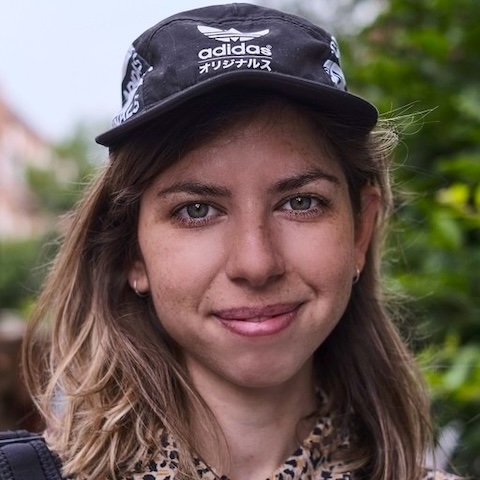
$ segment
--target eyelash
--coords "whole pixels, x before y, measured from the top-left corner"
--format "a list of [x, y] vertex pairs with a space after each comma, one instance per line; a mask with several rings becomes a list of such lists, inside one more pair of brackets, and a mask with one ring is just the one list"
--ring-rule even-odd
[[[290, 216], [298, 218], [299, 216], [305, 218], [314, 217], [328, 209], [331, 205], [331, 201], [325, 197], [309, 194], [297, 194], [283, 200], [274, 209], [286, 212]], [[171, 217], [184, 226], [191, 227], [199, 227], [210, 223], [223, 214], [223, 211], [218, 207], [207, 202], [198, 201], [184, 204], [180, 206], [173, 211]], [[282, 208], [294, 199], [307, 199], [313, 202], [318, 202], [314, 207], [310, 205], [304, 209], [296, 210], [292, 208]], [[188, 215], [187, 208], [195, 205], [208, 207], [207, 216], [195, 218]], [[214, 209], [213, 215], [208, 215], [210, 212], [211, 214]]]

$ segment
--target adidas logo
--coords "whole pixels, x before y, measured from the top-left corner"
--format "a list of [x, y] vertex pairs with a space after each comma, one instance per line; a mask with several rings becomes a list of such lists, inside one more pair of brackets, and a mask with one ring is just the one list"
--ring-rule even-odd
[[198, 30], [207, 37], [218, 41], [227, 43], [234, 42], [246, 42], [258, 38], [265, 36], [269, 33], [269, 29], [261, 30], [261, 31], [245, 33], [238, 30], [234, 28], [230, 28], [229, 30], [222, 30], [217, 28], [202, 26], [197, 26]]
[[233, 28], [226, 30], [198, 25], [197, 29], [208, 38], [216, 40], [222, 44], [213, 48], [204, 48], [198, 52], [198, 57], [201, 63], [213, 59], [249, 58], [251, 57], [262, 58], [271, 58], [272, 54], [272, 49], [271, 45], [258, 45], [254, 43], [246, 43], [254, 40], [263, 37], [269, 33], [269, 29], [253, 32], [246, 33]]

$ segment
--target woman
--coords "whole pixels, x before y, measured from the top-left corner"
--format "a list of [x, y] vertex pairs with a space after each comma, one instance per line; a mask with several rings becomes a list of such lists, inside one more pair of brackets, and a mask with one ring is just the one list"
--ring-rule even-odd
[[[444, 479], [448, 476], [422, 468], [429, 439], [428, 406], [417, 369], [384, 308], [379, 279], [379, 247], [383, 225], [391, 206], [386, 157], [395, 142], [395, 133], [377, 123], [377, 111], [370, 103], [347, 92], [336, 39], [304, 19], [254, 5], [234, 4], [200, 9], [172, 16], [141, 35], [127, 53], [122, 88], [122, 110], [114, 119], [112, 129], [96, 138], [110, 149], [110, 159], [74, 213], [61, 250], [40, 299], [26, 342], [25, 363], [28, 382], [47, 421], [47, 440], [63, 461], [65, 475], [74, 478], [166, 479], [175, 478], [288, 479]], [[45, 320], [53, 326], [47, 362], [39, 362], [35, 339]]]

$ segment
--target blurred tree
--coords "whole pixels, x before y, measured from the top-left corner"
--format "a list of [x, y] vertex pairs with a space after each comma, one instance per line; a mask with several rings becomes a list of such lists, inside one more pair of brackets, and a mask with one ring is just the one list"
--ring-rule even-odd
[[415, 345], [432, 391], [435, 415], [441, 426], [457, 419], [463, 432], [452, 462], [465, 474], [480, 475], [480, 158], [480, 73], [478, 5], [477, 0], [392, 0], [386, 3], [382, 14], [356, 38], [347, 38], [344, 51], [351, 84], [355, 89], [374, 101], [386, 116], [405, 115], [400, 122], [403, 143], [396, 160], [401, 164], [394, 174], [395, 187], [405, 193], [397, 206], [391, 252], [400, 252], [386, 267], [393, 285], [412, 299], [408, 308], [416, 314], [414, 322], [419, 328], [423, 340]]
[[0, 305], [2, 309], [7, 309], [16, 310], [24, 313], [28, 311], [34, 294], [39, 288], [44, 275], [39, 267], [41, 255], [39, 253], [44, 243], [43, 239], [4, 240], [0, 242], [1, 261], [0, 278]]
[[52, 217], [51, 229], [38, 238], [0, 240], [0, 251], [3, 265], [0, 271], [0, 308], [15, 310], [26, 316], [44, 279], [49, 261], [52, 259], [57, 249], [55, 238], [59, 236], [61, 226], [58, 221], [78, 200], [95, 167], [94, 151], [92, 150], [90, 129], [80, 124], [70, 137], [53, 147], [54, 167], [47, 169], [30, 167], [27, 173], [27, 179], [30, 189], [38, 207], [46, 217]]
[[[386, 118], [397, 117], [402, 142], [397, 154], [393, 181], [395, 189], [401, 193], [397, 203], [385, 269], [390, 287], [406, 296], [404, 311], [414, 312], [404, 328], [407, 332], [414, 327], [419, 331], [414, 346], [432, 391], [435, 417], [441, 427], [455, 420], [462, 434], [453, 459], [460, 472], [480, 477], [480, 90], [480, 29], [478, 0], [385, 0], [381, 2], [365, 0], [311, 1], [271, 1], [267, 3], [297, 11], [340, 33], [343, 61], [350, 87], [375, 103]], [[360, 8], [381, 13], [362, 29], [358, 14]]]
[[57, 250], [58, 244], [57, 240], [63, 225], [57, 220], [76, 203], [97, 162], [95, 161], [96, 153], [91, 142], [91, 127], [80, 125], [71, 136], [52, 148], [51, 166], [43, 168], [30, 167], [27, 171], [27, 179], [36, 207], [50, 226], [41, 236], [29, 238], [0, 238], [0, 256], [1, 260], [0, 277], [0, 384], [0, 428], [5, 429], [13, 429], [24, 428], [41, 431], [44, 427], [22, 384], [18, 364], [18, 359], [21, 341], [21, 334], [17, 337], [12, 337], [12, 322], [21, 322], [20, 318], [27, 319], [47, 272], [49, 264]]
[[27, 173], [27, 179], [29, 183], [30, 189], [37, 199], [41, 209], [46, 213], [57, 215], [70, 210], [80, 197], [84, 187], [89, 180], [94, 168], [94, 163], [91, 140], [92, 136], [90, 129], [86, 125], [80, 124], [73, 132], [71, 136], [54, 146], [52, 153], [56, 159], [55, 170], [30, 167]]

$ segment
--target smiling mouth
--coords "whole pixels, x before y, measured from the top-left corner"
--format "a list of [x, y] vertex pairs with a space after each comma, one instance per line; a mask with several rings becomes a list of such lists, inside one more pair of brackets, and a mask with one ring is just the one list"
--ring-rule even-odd
[[234, 333], [244, 336], [250, 337], [272, 335], [286, 329], [294, 320], [302, 303], [290, 303], [288, 304], [280, 304], [257, 308], [248, 307], [244, 307], [215, 311], [214, 315], [226, 329]]
[[245, 321], [258, 323], [280, 315], [284, 315], [290, 313], [298, 308], [300, 304], [298, 302], [293, 304], [280, 304], [257, 308], [253, 307], [244, 307], [220, 310], [214, 312], [214, 315], [224, 320], [228, 320]]

